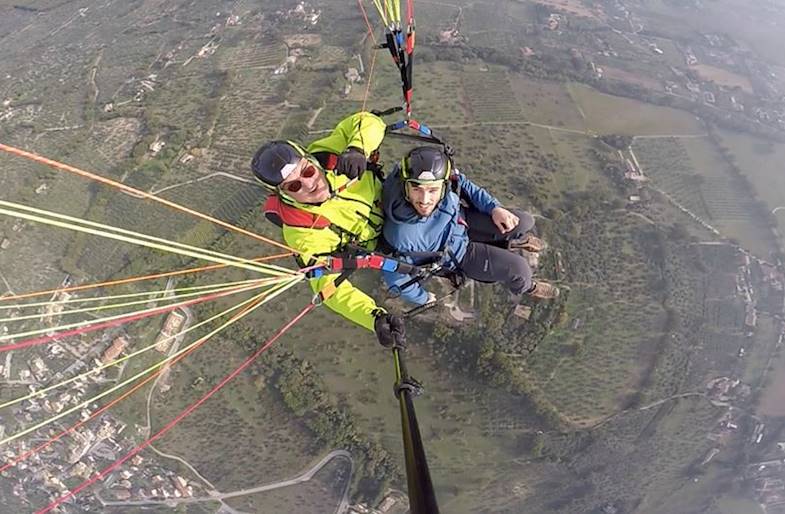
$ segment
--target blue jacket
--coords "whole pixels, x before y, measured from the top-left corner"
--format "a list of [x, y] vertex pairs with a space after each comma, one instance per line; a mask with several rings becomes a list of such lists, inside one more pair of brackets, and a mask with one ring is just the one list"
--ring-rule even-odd
[[[499, 201], [482, 188], [476, 185], [457, 170], [447, 186], [447, 192], [429, 217], [421, 217], [406, 199], [403, 183], [400, 178], [399, 168], [396, 166], [383, 184], [382, 197], [384, 216], [383, 234], [386, 241], [399, 254], [399, 258], [415, 265], [423, 264], [429, 259], [408, 254], [415, 252], [445, 252], [440, 263], [450, 270], [457, 270], [459, 264], [464, 258], [469, 241], [466, 226], [463, 222], [461, 198], [481, 212], [490, 214], [493, 209], [501, 205]], [[409, 302], [419, 305], [426, 303], [428, 298], [427, 292], [418, 282], [401, 289], [412, 277], [392, 272], [384, 272], [384, 279], [391, 292], [400, 292], [400, 297]]]

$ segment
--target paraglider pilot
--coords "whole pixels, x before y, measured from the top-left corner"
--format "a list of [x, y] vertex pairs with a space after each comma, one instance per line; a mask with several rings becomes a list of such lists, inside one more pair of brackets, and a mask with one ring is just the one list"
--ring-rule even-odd
[[[271, 193], [264, 207], [265, 215], [281, 227], [284, 242], [298, 252], [298, 263], [304, 267], [316, 263], [319, 257], [342, 253], [350, 245], [372, 251], [376, 246], [383, 222], [380, 202], [382, 185], [381, 176], [371, 163], [385, 135], [385, 123], [376, 115], [366, 112], [359, 112], [342, 120], [328, 136], [313, 142], [305, 148], [292, 141], [271, 141], [262, 146], [254, 155], [251, 166], [254, 175]], [[401, 318], [389, 314], [369, 296], [335, 273], [316, 272], [309, 280], [314, 293], [330, 289], [337, 284], [335, 291], [323, 301], [327, 307], [358, 325], [375, 332], [381, 344], [388, 346], [403, 339], [404, 324]]]

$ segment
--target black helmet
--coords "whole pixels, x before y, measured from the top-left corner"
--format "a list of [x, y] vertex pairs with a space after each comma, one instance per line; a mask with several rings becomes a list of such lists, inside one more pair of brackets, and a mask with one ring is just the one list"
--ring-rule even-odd
[[260, 148], [253, 157], [251, 168], [255, 176], [267, 189], [274, 190], [294, 169], [303, 157], [307, 157], [307, 152], [299, 145], [290, 141], [276, 140], [267, 143]]
[[401, 176], [404, 181], [421, 183], [428, 182], [445, 181], [449, 180], [452, 171], [451, 160], [441, 149], [430, 146], [414, 148], [403, 159], [401, 165]]

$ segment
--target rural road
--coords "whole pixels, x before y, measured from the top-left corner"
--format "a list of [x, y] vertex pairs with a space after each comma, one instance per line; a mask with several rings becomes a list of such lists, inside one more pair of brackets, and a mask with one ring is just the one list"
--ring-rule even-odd
[[329, 453], [307, 471], [293, 478], [264, 485], [225, 493], [213, 492], [208, 496], [187, 498], [173, 498], [162, 500], [154, 500], [107, 501], [97, 497], [103, 506], [130, 506], [163, 505], [174, 507], [181, 504], [187, 504], [218, 501], [267, 491], [299, 484], [311, 480], [318, 471], [334, 458], [346, 458], [350, 464], [350, 470], [340, 503], [335, 510], [335, 514], [341, 514], [347, 511], [349, 505], [348, 498], [349, 487], [354, 470], [354, 464], [350, 454], [344, 450], [334, 450]]

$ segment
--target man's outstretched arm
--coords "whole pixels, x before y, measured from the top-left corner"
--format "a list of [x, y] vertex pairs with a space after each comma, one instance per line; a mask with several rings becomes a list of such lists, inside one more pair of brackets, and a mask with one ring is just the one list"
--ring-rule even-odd
[[340, 155], [349, 148], [356, 148], [362, 151], [367, 159], [371, 153], [380, 146], [385, 136], [386, 126], [383, 120], [377, 116], [368, 112], [358, 112], [344, 119], [334, 128], [330, 135], [312, 142], [307, 149], [310, 153], [327, 152]]

